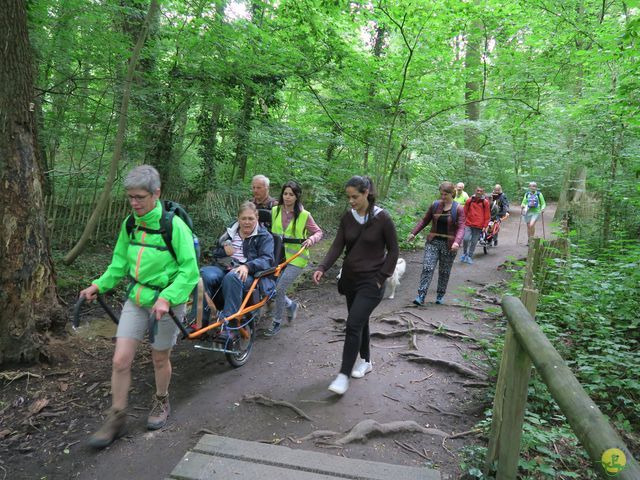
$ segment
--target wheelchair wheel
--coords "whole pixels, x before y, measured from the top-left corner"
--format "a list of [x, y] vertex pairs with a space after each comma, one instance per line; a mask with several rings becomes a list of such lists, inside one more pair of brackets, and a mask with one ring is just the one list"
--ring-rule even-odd
[[250, 355], [255, 339], [256, 333], [255, 322], [255, 318], [252, 318], [246, 325], [244, 328], [248, 331], [249, 337], [245, 338], [238, 333], [229, 350], [233, 350], [233, 352], [225, 353], [226, 358], [230, 365], [236, 368], [243, 366], [247, 361]]

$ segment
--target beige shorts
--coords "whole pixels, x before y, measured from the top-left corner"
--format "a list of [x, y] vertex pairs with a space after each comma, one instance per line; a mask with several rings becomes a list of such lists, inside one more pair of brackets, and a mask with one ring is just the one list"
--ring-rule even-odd
[[[130, 338], [142, 341], [148, 336], [148, 324], [151, 308], [138, 307], [135, 303], [128, 299], [125, 304], [121, 313], [117, 330], [115, 337]], [[162, 351], [172, 348], [176, 343], [179, 330], [172, 319], [169, 314], [165, 314], [158, 323], [158, 327], [155, 333], [155, 340], [151, 347], [155, 350]], [[184, 315], [185, 309], [185, 304], [180, 304], [171, 308], [179, 319]]]

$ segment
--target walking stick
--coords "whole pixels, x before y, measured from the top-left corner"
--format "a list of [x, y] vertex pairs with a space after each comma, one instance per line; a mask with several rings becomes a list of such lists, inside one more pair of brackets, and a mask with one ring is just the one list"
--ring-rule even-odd
[[545, 225], [544, 218], [544, 213], [542, 210], [541, 213], [542, 224], [543, 234], [543, 238], [546, 239]]
[[521, 225], [523, 222], [523, 217], [521, 213], [519, 224], [518, 226], [517, 239], [516, 243], [518, 246], [519, 242], [519, 237], [520, 233]]

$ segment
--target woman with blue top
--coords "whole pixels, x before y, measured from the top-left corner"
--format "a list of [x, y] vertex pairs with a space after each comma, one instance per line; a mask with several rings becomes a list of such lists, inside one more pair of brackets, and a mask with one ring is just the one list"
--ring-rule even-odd
[[[293, 239], [302, 240], [301, 244], [305, 249], [302, 254], [290, 262], [282, 272], [278, 280], [276, 287], [275, 306], [271, 328], [265, 332], [265, 336], [274, 336], [279, 332], [286, 307], [288, 321], [294, 321], [300, 305], [287, 297], [286, 292], [309, 262], [309, 254], [307, 249], [322, 239], [323, 233], [314, 220], [310, 213], [304, 209], [301, 203], [302, 189], [296, 181], [289, 181], [283, 185], [277, 206], [272, 207], [272, 213], [271, 230], [273, 234], [281, 235], [286, 239]], [[300, 247], [299, 243], [290, 243], [284, 242], [286, 260], [290, 258], [296, 254]]]

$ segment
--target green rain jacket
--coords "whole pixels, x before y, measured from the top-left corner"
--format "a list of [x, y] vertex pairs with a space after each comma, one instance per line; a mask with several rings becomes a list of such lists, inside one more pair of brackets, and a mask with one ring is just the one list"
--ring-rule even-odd
[[[185, 303], [199, 279], [199, 273], [191, 229], [177, 216], [173, 216], [172, 245], [177, 256], [176, 260], [167, 249], [161, 235], [144, 232], [135, 228], [132, 241], [126, 231], [126, 218], [122, 223], [111, 263], [103, 275], [92, 283], [98, 287], [99, 292], [103, 293], [113, 288], [125, 277], [132, 279], [132, 287], [129, 292], [129, 297], [137, 306], [152, 307], [159, 296], [165, 299], [173, 306]], [[162, 212], [162, 206], [158, 200], [154, 209], [140, 218], [133, 213], [136, 225], [159, 231]]]

